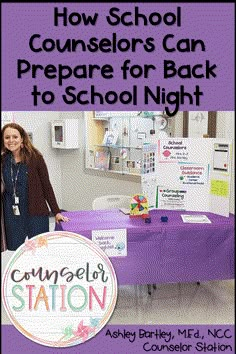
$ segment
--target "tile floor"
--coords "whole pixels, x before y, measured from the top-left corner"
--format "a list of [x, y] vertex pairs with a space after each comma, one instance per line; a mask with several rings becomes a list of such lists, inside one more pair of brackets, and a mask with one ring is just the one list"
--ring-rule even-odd
[[[234, 324], [234, 280], [226, 280], [224, 281], [218, 281], [204, 282], [199, 285], [195, 283], [158, 284], [156, 290], [152, 290], [152, 294], [148, 296], [147, 285], [123, 286], [119, 287], [117, 303], [109, 324], [145, 324], [143, 325], [153, 324]], [[7, 251], [2, 254], [2, 272], [3, 272], [13, 252]], [[9, 320], [2, 305], [2, 324], [11, 324]], [[50, 229], [53, 230], [54, 225], [52, 221]]]
[[152, 296], [148, 295], [146, 286], [124, 286], [119, 288], [118, 299], [116, 308], [109, 323], [112, 324], [196, 324], [234, 324], [234, 281], [214, 281], [212, 282], [204, 282], [197, 286], [197, 283], [165, 284], [157, 285], [157, 289], [152, 291]]

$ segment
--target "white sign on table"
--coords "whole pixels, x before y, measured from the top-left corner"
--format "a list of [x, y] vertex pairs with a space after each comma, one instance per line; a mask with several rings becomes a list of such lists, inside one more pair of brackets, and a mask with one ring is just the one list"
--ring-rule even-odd
[[127, 230], [125, 229], [110, 229], [108, 230], [93, 230], [92, 233], [92, 241], [98, 245], [106, 254], [109, 257], [120, 257], [127, 256]]
[[181, 215], [182, 219], [184, 223], [211, 223], [210, 219], [205, 215]]

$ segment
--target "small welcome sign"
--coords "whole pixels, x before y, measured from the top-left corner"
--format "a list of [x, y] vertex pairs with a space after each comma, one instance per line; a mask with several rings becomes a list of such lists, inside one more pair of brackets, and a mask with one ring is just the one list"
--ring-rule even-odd
[[54, 347], [67, 347], [80, 344], [93, 337], [105, 326], [113, 312], [117, 297], [117, 279], [112, 265], [109, 259], [101, 249], [90, 240], [80, 235], [69, 232], [58, 232], [41, 234], [29, 240], [17, 249], [8, 264], [3, 276], [2, 289], [2, 297], [5, 309], [12, 323], [20, 332], [33, 341], [43, 345]]
[[122, 257], [127, 256], [127, 229], [110, 229], [106, 230], [93, 230], [92, 233], [92, 241], [96, 244], [105, 252], [108, 257]]

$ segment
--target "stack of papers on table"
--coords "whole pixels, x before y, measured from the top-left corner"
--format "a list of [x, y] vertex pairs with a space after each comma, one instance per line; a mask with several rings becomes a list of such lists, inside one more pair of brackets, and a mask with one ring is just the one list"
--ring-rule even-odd
[[182, 219], [184, 223], [211, 223], [211, 222], [207, 216], [205, 215], [181, 215]]
[[120, 208], [119, 210], [124, 214], [126, 215], [130, 215], [130, 209], [126, 208]]

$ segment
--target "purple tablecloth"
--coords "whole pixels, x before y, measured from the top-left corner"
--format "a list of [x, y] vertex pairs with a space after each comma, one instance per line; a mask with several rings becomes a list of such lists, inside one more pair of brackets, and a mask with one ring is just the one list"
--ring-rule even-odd
[[[210, 213], [204, 213], [155, 210], [151, 211], [151, 224], [146, 224], [142, 218], [131, 218], [117, 210], [84, 211], [64, 212], [71, 220], [67, 223], [56, 224], [55, 230], [75, 232], [90, 239], [92, 238], [92, 230], [118, 229], [127, 228], [127, 257], [110, 257], [117, 275], [118, 284], [137, 284], [199, 281], [234, 279], [234, 214], [227, 218]], [[183, 223], [181, 214], [205, 214], [211, 220], [211, 224], [197, 224]], [[160, 219], [163, 215], [168, 216], [168, 223], [163, 223]]]

